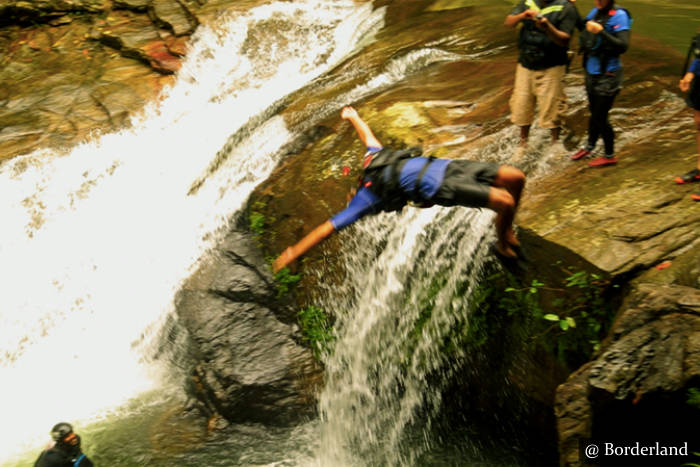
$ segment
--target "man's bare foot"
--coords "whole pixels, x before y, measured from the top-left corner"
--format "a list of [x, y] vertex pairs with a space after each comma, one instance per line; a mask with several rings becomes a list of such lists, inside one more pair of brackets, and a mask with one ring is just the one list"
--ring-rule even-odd
[[520, 242], [517, 238], [512, 230], [509, 230], [506, 234], [506, 240], [511, 246], [518, 247], [520, 246]]
[[517, 259], [517, 255], [513, 249], [510, 246], [506, 245], [502, 245], [499, 241], [495, 246], [496, 252], [500, 255], [505, 258], [512, 259]]

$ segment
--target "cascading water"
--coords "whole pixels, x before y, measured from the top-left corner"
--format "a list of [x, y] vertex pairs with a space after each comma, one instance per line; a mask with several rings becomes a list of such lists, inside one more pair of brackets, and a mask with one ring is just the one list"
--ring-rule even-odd
[[[397, 219], [381, 216], [358, 225], [352, 235], [359, 244], [346, 249], [358, 253], [346, 255], [348, 276], [343, 287], [323, 305], [337, 313], [336, 325], [338, 340], [327, 362], [327, 386], [321, 397], [323, 427], [319, 465], [411, 465], [428, 446], [426, 440], [417, 443], [407, 440], [413, 429], [428, 430], [431, 415], [440, 405], [440, 386], [427, 381], [432, 373], [438, 370], [449, 373], [451, 366], [441, 350], [441, 343], [468, 306], [469, 291], [475, 284], [486, 249], [485, 241], [492, 216], [485, 212], [438, 208], [429, 210], [410, 210]], [[430, 284], [429, 288], [411, 286], [420, 283]]]
[[[128, 130], [100, 137], [64, 153], [43, 151], [0, 164], [0, 217], [4, 220], [0, 245], [0, 374], [3, 384], [0, 413], [13, 423], [0, 428], [0, 461], [27, 446], [34, 450], [50, 426], [60, 419], [85, 423], [118, 412], [125, 401], [154, 387], [167, 395], [173, 392], [158, 363], [150, 361], [164, 323], [174, 320], [171, 304], [176, 289], [239, 210], [255, 186], [271, 174], [287, 144], [343, 107], [393, 87], [402, 79], [437, 62], [476, 59], [500, 49], [488, 47], [472, 55], [460, 55], [443, 49], [445, 39], [398, 49], [358, 84], [362, 66], [313, 80], [370, 41], [383, 24], [384, 8], [372, 11], [370, 2], [308, 0], [268, 4], [197, 31], [175, 85]], [[327, 383], [320, 397], [321, 419], [264, 437], [255, 427], [237, 426], [227, 445], [193, 453], [190, 465], [231, 465], [226, 453], [241, 452], [238, 463], [286, 465], [409, 465], [418, 463], [432, 442], [431, 424], [441, 404], [442, 389], [465, 356], [456, 348], [447, 356], [442, 347], [454, 329], [468, 327], [469, 295], [476, 284], [492, 238], [491, 211], [433, 208], [367, 218], [340, 236], [345, 246], [346, 282], [326, 292], [321, 306], [335, 315], [337, 340], [333, 354], [326, 357]], [[464, 158], [505, 162], [517, 142], [515, 133], [500, 115], [494, 132], [478, 132], [476, 148]], [[325, 97], [296, 110], [292, 128], [278, 114], [299, 87], [310, 93], [319, 87]], [[534, 134], [530, 174], [544, 171], [548, 162], [541, 157], [549, 135]], [[355, 83], [341, 92], [333, 92], [333, 82]], [[456, 143], [464, 141], [464, 132], [455, 127]], [[571, 102], [585, 106], [582, 92]], [[280, 451], [268, 449], [273, 442]]]
[[[323, 306], [334, 313], [337, 340], [326, 360], [327, 383], [320, 400], [322, 423], [321, 443], [317, 455], [318, 465], [412, 465], [431, 446], [430, 427], [432, 418], [440, 408], [442, 384], [449, 381], [451, 372], [459, 367], [462, 349], [452, 348], [449, 358], [443, 348], [453, 330], [468, 325], [469, 298], [480, 277], [481, 269], [493, 239], [491, 211], [459, 208], [435, 208], [424, 210], [408, 208], [399, 217], [393, 214], [379, 215], [356, 224], [350, 233], [343, 233], [345, 267], [346, 273], [343, 283], [326, 291]], [[465, 158], [503, 162], [516, 143], [506, 130], [492, 136]]]
[[[174, 86], [165, 92], [160, 103], [147, 109], [129, 130], [102, 136], [66, 152], [42, 151], [14, 159], [0, 166], [0, 210], [4, 228], [0, 244], [0, 277], [2, 305], [0, 312], [0, 379], [4, 382], [0, 408], [5, 423], [0, 430], [0, 457], [35, 445], [57, 420], [86, 421], [140, 393], [166, 384], [148, 355], [149, 338], [170, 313], [175, 290], [258, 183], [266, 177], [278, 161], [279, 149], [294, 137], [280, 116], [267, 116], [266, 111], [280, 99], [304, 85], [352, 52], [358, 41], [381, 21], [382, 11], [348, 0], [326, 1], [310, 0], [302, 2], [280, 2], [259, 7], [212, 27], [199, 28]], [[250, 126], [251, 118], [257, 116], [259, 124]], [[227, 144], [235, 133], [235, 144]]]

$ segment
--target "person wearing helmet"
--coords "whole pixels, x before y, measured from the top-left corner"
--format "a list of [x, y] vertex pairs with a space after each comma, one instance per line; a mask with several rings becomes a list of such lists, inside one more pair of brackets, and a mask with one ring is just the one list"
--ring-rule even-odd
[[354, 108], [348, 106], [342, 109], [341, 117], [351, 123], [368, 151], [365, 157], [361, 182], [348, 207], [314, 229], [297, 243], [287, 248], [273, 263], [273, 270], [277, 272], [336, 231], [346, 227], [366, 215], [400, 210], [409, 202], [418, 207], [429, 207], [433, 205], [448, 206], [485, 207], [496, 212], [495, 225], [498, 240], [494, 249], [499, 256], [509, 259], [518, 258], [515, 249], [520, 245], [511, 227], [525, 181], [525, 174], [515, 167], [486, 162], [444, 159], [422, 156], [421, 149], [396, 150], [384, 147]]
[[69, 423], [61, 422], [52, 427], [51, 436], [54, 444], [42, 452], [34, 465], [36, 467], [91, 467], [95, 464], [81, 451], [81, 441], [79, 435], [74, 432], [72, 427]]

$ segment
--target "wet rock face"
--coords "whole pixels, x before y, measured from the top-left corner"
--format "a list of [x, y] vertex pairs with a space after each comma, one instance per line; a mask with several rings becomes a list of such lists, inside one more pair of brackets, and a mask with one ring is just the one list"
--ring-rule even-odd
[[609, 341], [597, 358], [582, 367], [557, 389], [555, 409], [558, 421], [560, 455], [562, 465], [580, 465], [578, 440], [585, 438], [639, 440], [682, 440], [687, 434], [686, 427], [700, 415], [700, 410], [686, 404], [687, 390], [700, 382], [700, 290], [687, 287], [641, 284], [630, 294], [610, 334]]
[[255, 244], [243, 234], [233, 231], [212, 255], [211, 260], [197, 272], [179, 294], [177, 300], [177, 313], [191, 337], [194, 365], [188, 387], [190, 394], [197, 399], [207, 414], [218, 414], [233, 422], [257, 422], [281, 424], [291, 423], [313, 413], [315, 408], [314, 387], [320, 377], [320, 371], [310, 351], [298, 344], [298, 327], [291, 321], [292, 311], [277, 301], [270, 274]]
[[210, 0], [206, 2], [167, 0], [50, 0], [36, 1], [0, 0], [0, 160], [27, 153], [41, 147], [69, 147], [95, 133], [118, 130], [129, 124], [129, 117], [140, 111], [146, 103], [154, 101], [163, 87], [171, 83], [187, 51], [187, 41], [199, 25], [213, 21], [224, 12], [236, 8], [251, 8], [261, 1]]

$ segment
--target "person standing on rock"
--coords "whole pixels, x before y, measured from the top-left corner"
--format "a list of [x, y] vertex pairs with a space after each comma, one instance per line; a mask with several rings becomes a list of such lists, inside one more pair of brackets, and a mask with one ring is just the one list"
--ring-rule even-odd
[[95, 464], [81, 451], [81, 438], [74, 432], [72, 426], [68, 423], [62, 422], [55, 425], [51, 431], [51, 436], [54, 442], [52, 446], [43, 451], [35, 462], [34, 467], [91, 467]]
[[563, 148], [559, 142], [561, 116], [566, 108], [566, 97], [563, 90], [563, 79], [568, 61], [567, 53], [570, 40], [579, 16], [575, 6], [568, 0], [521, 0], [506, 18], [504, 24], [512, 28], [521, 25], [518, 42], [519, 56], [516, 69], [513, 93], [510, 100], [511, 121], [520, 128], [520, 143], [514, 159], [520, 159], [526, 150], [531, 126], [535, 115], [535, 104], [539, 107], [539, 127], [550, 129], [554, 152], [563, 152]]
[[[700, 29], [693, 40], [684, 69], [687, 70], [680, 82], [679, 86], [682, 91], [688, 93], [686, 97], [686, 102], [694, 110], [694, 121], [696, 128], [696, 138], [698, 154], [697, 167], [682, 176], [676, 177], [675, 182], [681, 184], [696, 182], [700, 181]], [[694, 201], [700, 201], [700, 193], [691, 194], [691, 197]], [[688, 67], [691, 56], [694, 58]]]
[[350, 121], [367, 150], [364, 160], [360, 185], [348, 207], [310, 232], [296, 244], [287, 248], [273, 263], [273, 270], [277, 272], [329, 236], [367, 215], [385, 211], [401, 210], [409, 201], [419, 207], [429, 207], [434, 205], [449, 206], [486, 207], [496, 212], [495, 224], [498, 240], [495, 246], [497, 254], [507, 258], [517, 258], [514, 248], [520, 246], [512, 226], [525, 180], [523, 172], [514, 167], [474, 161], [441, 159], [423, 156], [421, 149], [395, 150], [383, 147], [366, 122], [362, 119], [354, 108], [348, 106], [342, 109], [341, 118]]
[[573, 160], [579, 160], [589, 156], [593, 151], [599, 138], [602, 137], [604, 144], [604, 155], [588, 163], [593, 168], [614, 165], [618, 162], [614, 152], [614, 133], [608, 115], [613, 103], [621, 88], [623, 73], [620, 57], [628, 48], [630, 38], [631, 16], [627, 10], [615, 6], [614, 0], [595, 0], [595, 6], [583, 21], [581, 36], [581, 46], [584, 56], [585, 84], [590, 112], [587, 144], [569, 157]]

